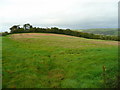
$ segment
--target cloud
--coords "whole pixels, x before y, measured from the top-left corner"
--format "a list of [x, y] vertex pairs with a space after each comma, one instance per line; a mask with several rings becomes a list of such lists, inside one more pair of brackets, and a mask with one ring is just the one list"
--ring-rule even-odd
[[118, 7], [118, 1], [120, 0], [1, 0], [0, 7], [1, 14], [0, 15], [0, 22], [1, 30], [5, 30], [11, 26], [15, 24], [19, 24], [22, 25], [26, 23], [30, 23], [36, 26], [55, 26], [53, 25], [60, 27], [67, 27], [73, 29], [77, 29], [82, 27], [84, 28], [109, 27], [117, 27]]

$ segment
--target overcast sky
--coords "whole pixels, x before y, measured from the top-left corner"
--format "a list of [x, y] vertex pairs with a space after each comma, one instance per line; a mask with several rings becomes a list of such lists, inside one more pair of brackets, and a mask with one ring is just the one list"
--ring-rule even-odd
[[26, 23], [29, 23], [33, 25], [33, 26], [44, 27], [51, 27], [55, 26], [61, 28], [79, 29], [86, 28], [117, 28], [118, 26], [118, 1], [120, 0], [0, 0], [0, 29], [1, 31], [5, 31], [9, 29], [11, 26], [19, 24], [22, 25]]

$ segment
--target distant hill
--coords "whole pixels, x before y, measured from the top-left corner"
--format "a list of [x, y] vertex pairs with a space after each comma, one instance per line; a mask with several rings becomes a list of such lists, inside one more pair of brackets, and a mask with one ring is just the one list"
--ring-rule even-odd
[[117, 37], [118, 33], [118, 29], [116, 28], [99, 28], [95, 29], [89, 29], [77, 30], [78, 31], [90, 33], [97, 34], [110, 35], [116, 35]]

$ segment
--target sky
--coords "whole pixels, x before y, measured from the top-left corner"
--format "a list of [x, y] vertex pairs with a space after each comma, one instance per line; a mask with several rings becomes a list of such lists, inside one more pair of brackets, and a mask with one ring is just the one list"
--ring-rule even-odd
[[35, 27], [56, 27], [60, 28], [79, 29], [98, 28], [117, 28], [118, 26], [118, 4], [119, 0], [0, 0], [0, 31], [8, 31], [10, 27], [11, 27], [14, 25], [19, 25], [23, 26], [24, 24], [29, 23]]

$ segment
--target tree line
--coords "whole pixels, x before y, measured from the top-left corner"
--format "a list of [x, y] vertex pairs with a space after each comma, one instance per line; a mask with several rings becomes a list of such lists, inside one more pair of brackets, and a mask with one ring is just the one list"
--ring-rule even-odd
[[46, 28], [33, 27], [32, 25], [28, 24], [24, 24], [23, 27], [20, 27], [20, 25], [15, 25], [10, 28], [10, 33], [6, 32], [2, 33], [2, 36], [9, 35], [7, 34], [21, 33], [50, 33], [61, 34], [74, 36], [81, 37], [89, 39], [94, 39], [109, 40], [120, 41], [120, 40], [119, 36], [114, 36], [104, 35], [100, 35], [89, 33], [88, 33], [77, 31], [72, 30], [68, 29], [60, 29], [56, 27]]

